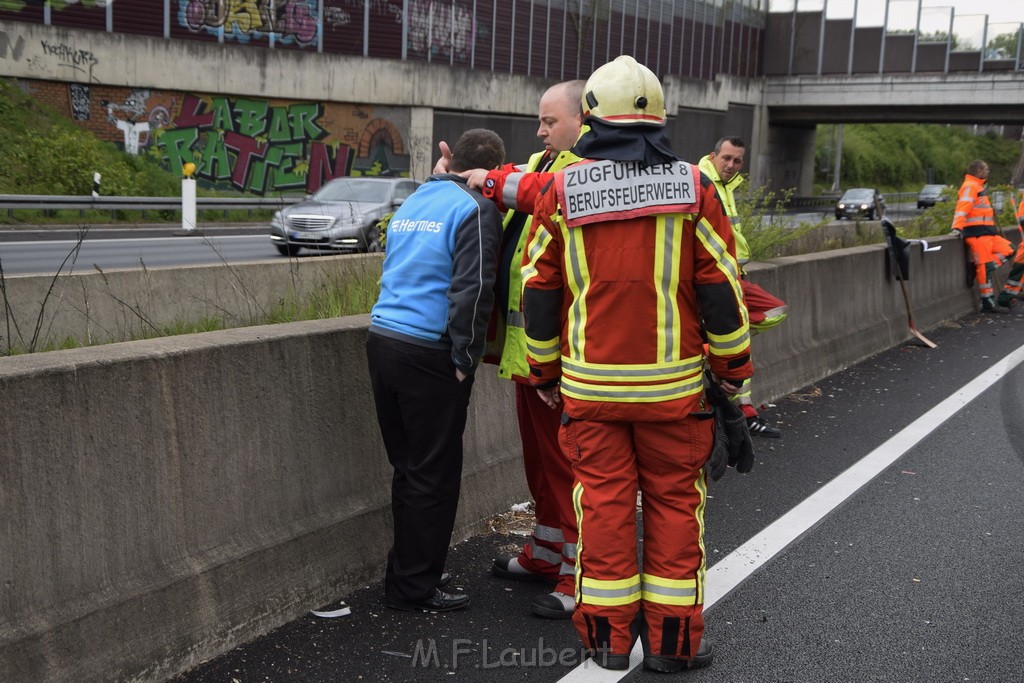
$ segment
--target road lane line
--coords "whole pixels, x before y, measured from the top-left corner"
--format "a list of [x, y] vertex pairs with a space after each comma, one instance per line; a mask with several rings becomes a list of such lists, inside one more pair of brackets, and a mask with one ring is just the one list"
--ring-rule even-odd
[[[995, 364], [875, 449], [717, 563], [707, 571], [707, 587], [704, 608], [705, 614], [718, 602], [726, 597], [762, 566], [814, 528], [829, 514], [963, 408], [1024, 361], [1024, 345]], [[630, 654], [630, 669], [626, 671], [607, 671], [590, 661], [583, 662], [559, 680], [560, 682], [613, 683], [621, 680], [642, 662], [642, 647], [638, 640]]]

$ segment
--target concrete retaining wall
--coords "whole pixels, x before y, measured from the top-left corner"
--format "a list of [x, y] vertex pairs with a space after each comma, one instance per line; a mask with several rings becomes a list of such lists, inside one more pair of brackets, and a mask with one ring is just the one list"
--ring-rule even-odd
[[370, 304], [375, 300], [383, 255], [377, 254], [315, 257], [283, 258], [224, 266], [219, 264], [176, 267], [114, 269], [102, 272], [93, 269], [58, 276], [30, 275], [5, 276], [3, 297], [9, 307], [10, 324], [0, 316], [0, 342], [5, 342], [9, 327], [12, 346], [28, 350], [37, 323], [41, 333], [39, 349], [47, 342], [58, 344], [70, 336], [83, 343], [103, 343], [155, 335], [155, 329], [187, 323], [197, 323], [209, 318], [222, 320], [228, 328], [266, 321], [266, 315], [284, 303], [312, 300], [318, 293], [338, 289], [341, 283], [364, 283], [364, 292], [351, 285], [351, 295]]
[[[366, 316], [256, 327], [0, 359], [0, 680], [161, 680], [289, 621], [381, 575], [390, 538], [389, 467], [379, 438], [365, 365]], [[755, 399], [764, 400], [792, 391], [908, 338], [905, 310], [898, 283], [886, 280], [883, 248], [870, 246], [810, 256], [789, 257], [752, 267], [750, 277], [791, 303], [790, 320], [754, 341], [757, 368]], [[473, 533], [478, 522], [527, 497], [520, 462], [511, 388], [485, 367], [475, 388], [466, 440], [467, 452], [457, 538]], [[919, 325], [925, 328], [970, 311], [976, 300], [965, 286], [962, 245], [950, 238], [938, 238], [942, 251], [924, 254], [914, 249], [910, 286]]]

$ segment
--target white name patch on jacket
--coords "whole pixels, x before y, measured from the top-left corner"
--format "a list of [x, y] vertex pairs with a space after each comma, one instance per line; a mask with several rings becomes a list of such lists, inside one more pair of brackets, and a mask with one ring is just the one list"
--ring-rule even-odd
[[645, 168], [634, 162], [605, 161], [577, 164], [565, 169], [556, 181], [556, 189], [566, 226], [577, 226], [601, 221], [626, 219], [655, 214], [678, 213], [696, 213], [699, 200], [699, 180], [692, 164], [680, 161]]

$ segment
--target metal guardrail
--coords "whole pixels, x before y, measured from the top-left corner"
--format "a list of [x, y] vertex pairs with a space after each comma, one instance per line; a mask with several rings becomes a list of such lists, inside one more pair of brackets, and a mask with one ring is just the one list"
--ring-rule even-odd
[[[69, 196], [43, 195], [0, 195], [0, 210], [7, 209], [9, 214], [16, 210], [100, 210], [105, 211], [128, 210], [132, 211], [181, 210], [182, 202], [181, 197]], [[302, 196], [265, 198], [261, 197], [199, 197], [196, 201], [198, 210], [263, 210], [276, 209], [300, 201]]]

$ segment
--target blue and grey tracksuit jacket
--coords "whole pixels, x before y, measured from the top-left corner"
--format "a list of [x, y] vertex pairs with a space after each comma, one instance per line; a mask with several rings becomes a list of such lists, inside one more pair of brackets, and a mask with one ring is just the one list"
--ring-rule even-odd
[[389, 222], [380, 296], [371, 313], [370, 332], [433, 348], [450, 348], [453, 364], [464, 373], [471, 375], [483, 353], [486, 329], [494, 299], [493, 290], [502, 231], [502, 218], [494, 204], [467, 186], [461, 177], [451, 174], [432, 175], [401, 205]]

